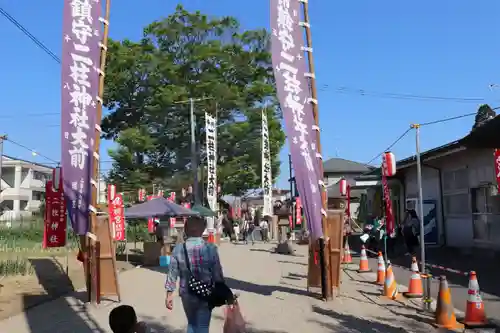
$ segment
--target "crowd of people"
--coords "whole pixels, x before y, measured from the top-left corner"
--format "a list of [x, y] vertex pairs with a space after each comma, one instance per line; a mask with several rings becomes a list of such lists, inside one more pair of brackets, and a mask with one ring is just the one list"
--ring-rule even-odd
[[228, 238], [233, 242], [237, 242], [241, 241], [247, 244], [250, 242], [254, 244], [256, 239], [255, 234], [259, 232], [260, 238], [263, 242], [269, 242], [269, 216], [262, 216], [260, 209], [252, 210], [251, 208], [243, 211], [242, 210], [241, 219], [234, 219], [231, 215], [226, 212], [223, 213], [222, 222], [223, 230], [223, 236]]

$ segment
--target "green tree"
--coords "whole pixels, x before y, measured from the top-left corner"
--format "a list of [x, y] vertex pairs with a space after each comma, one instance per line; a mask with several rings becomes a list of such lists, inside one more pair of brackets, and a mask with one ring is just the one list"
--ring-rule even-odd
[[284, 143], [285, 137], [281, 127], [281, 112], [277, 103], [268, 34], [264, 29], [241, 31], [237, 20], [231, 17], [209, 18], [199, 12], [190, 13], [179, 5], [173, 14], [162, 20], [153, 22], [144, 29], [143, 37], [139, 42], [109, 40], [104, 100], [110, 112], [105, 118], [102, 125], [105, 138], [117, 141], [119, 147], [109, 153], [115, 162], [109, 176], [110, 181], [137, 188], [145, 183], [161, 180], [165, 187], [175, 187], [189, 179], [190, 165], [190, 139], [189, 104], [182, 102], [191, 98], [198, 99], [195, 104], [197, 142], [201, 165], [205, 165], [205, 146], [204, 113], [216, 114], [218, 119], [218, 176], [224, 193], [240, 194], [251, 188], [260, 187], [261, 170], [260, 147], [261, 123], [260, 116], [262, 105], [266, 104], [269, 126], [273, 176], [278, 176], [280, 164], [278, 154]]
[[496, 115], [495, 111], [488, 105], [484, 104], [479, 107], [475, 117], [475, 121], [473, 126], [472, 129], [475, 129], [480, 126], [486, 122], [490, 119], [494, 118]]

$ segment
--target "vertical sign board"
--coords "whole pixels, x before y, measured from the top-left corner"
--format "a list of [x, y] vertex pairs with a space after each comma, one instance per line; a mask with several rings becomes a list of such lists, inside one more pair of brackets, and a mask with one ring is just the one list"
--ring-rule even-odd
[[262, 168], [261, 172], [263, 195], [263, 209], [262, 216], [272, 216], [273, 214], [272, 182], [271, 163], [271, 159], [269, 141], [269, 136], [267, 115], [266, 113], [267, 109], [263, 107], [262, 112], [262, 127], [261, 158]]
[[61, 181], [59, 181], [59, 189], [54, 189], [52, 181], [46, 181], [46, 208], [44, 228], [44, 233], [43, 244], [44, 248], [63, 247], [66, 245], [67, 225], [67, 221], [66, 206], [63, 192], [62, 191], [63, 186]]
[[125, 226], [124, 209], [124, 205], [123, 198], [121, 193], [118, 194], [115, 194], [113, 199], [109, 203], [109, 213], [112, 230], [112, 236], [115, 241], [125, 241]]
[[72, 228], [77, 235], [85, 235], [89, 230], [89, 210], [91, 202], [91, 179], [94, 149], [94, 140], [98, 99], [99, 71], [95, 69], [100, 67], [101, 24], [99, 19], [101, 14], [101, 4], [98, 0], [90, 1], [64, 0], [63, 11], [63, 43], [61, 61], [62, 84], [61, 101], [61, 159], [64, 184], [64, 192]]
[[[217, 211], [217, 140], [217, 118], [206, 112], [205, 113], [206, 148], [207, 160], [207, 188], [206, 193], [209, 206], [212, 211]], [[207, 231], [210, 233], [214, 233], [215, 221], [213, 217], [209, 217], [207, 220]]]

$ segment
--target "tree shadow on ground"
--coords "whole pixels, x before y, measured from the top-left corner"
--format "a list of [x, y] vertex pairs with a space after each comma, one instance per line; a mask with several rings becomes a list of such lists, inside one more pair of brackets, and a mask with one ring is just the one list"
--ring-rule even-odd
[[[67, 325], [67, 331], [95, 333], [103, 333], [105, 332], [93, 319], [88, 313], [82, 301], [85, 297], [84, 293], [75, 292], [72, 282], [61, 267], [52, 260], [47, 258], [42, 259], [30, 259], [31, 264], [34, 269], [39, 282], [43, 287], [45, 291], [45, 295], [33, 295], [27, 294], [23, 295], [23, 302], [26, 309], [25, 317], [30, 329], [31, 333], [59, 332], [62, 325]], [[74, 298], [71, 298], [74, 304], [69, 304], [66, 298], [60, 297], [73, 292]], [[35, 306], [49, 301], [57, 302], [57, 304], [46, 303], [46, 306]]]
[[277, 262], [285, 264], [293, 264], [303, 266], [308, 266], [308, 264], [306, 263], [297, 262], [282, 260], [278, 260]]
[[117, 254], [116, 256], [116, 260], [119, 261], [123, 262], [127, 262], [127, 258], [128, 260], [128, 263], [134, 266], [136, 266], [143, 265], [144, 259], [144, 255], [141, 253], [129, 253], [128, 258], [127, 257], [126, 254]]
[[304, 296], [308, 296], [310, 297], [314, 295], [305, 290], [296, 288], [292, 288], [280, 286], [272, 285], [262, 285], [251, 282], [239, 280], [228, 277], [226, 277], [226, 282], [229, 287], [233, 290], [238, 290], [246, 292], [253, 293], [261, 295], [266, 296], [272, 295], [273, 292], [282, 292], [297, 295]]
[[[186, 328], [178, 329], [180, 328], [175, 328], [167, 324], [158, 322], [158, 320], [154, 318], [150, 317], [143, 317], [143, 320], [147, 325], [150, 331], [156, 333], [186, 333]], [[258, 329], [247, 324], [245, 331], [245, 333], [287, 333], [284, 331], [266, 330]], [[211, 320], [216, 319], [221, 320], [223, 323], [224, 317], [217, 315], [213, 315]]]
[[[248, 321], [246, 321], [245, 333], [287, 333], [286, 331], [280, 330], [279, 330], [259, 329], [248, 323]], [[223, 322], [224, 322], [224, 317], [220, 315], [215, 314], [211, 317], [214, 319], [217, 319]]]
[[389, 325], [391, 324], [361, 318], [331, 310], [321, 308], [317, 306], [313, 306], [312, 309], [314, 313], [334, 319], [337, 323], [326, 322], [315, 319], [309, 320], [323, 327], [329, 331], [327, 332], [344, 333], [378, 333], [382, 332], [387, 333], [402, 333], [406, 332], [410, 333], [429, 333], [430, 331], [428, 327], [423, 327], [410, 320], [402, 320], [394, 321], [394, 325]]
[[275, 252], [271, 249], [265, 249], [253, 248], [248, 249], [253, 252], [262, 252], [273, 253]]

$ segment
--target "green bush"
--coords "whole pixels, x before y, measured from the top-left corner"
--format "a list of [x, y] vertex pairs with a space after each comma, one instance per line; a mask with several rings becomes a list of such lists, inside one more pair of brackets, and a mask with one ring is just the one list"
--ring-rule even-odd
[[126, 246], [125, 242], [119, 241], [120, 242], [116, 242], [116, 253], [117, 255], [121, 255], [125, 253]]
[[[36, 220], [30, 222], [24, 221], [22, 225], [18, 224], [11, 228], [0, 227], [0, 252], [4, 252], [16, 250], [22, 250], [41, 249], [43, 240], [43, 222]], [[127, 242], [142, 242], [152, 239], [148, 232], [147, 224], [142, 223], [127, 226]], [[79, 239], [71, 230], [68, 234], [68, 245], [73, 249], [78, 247]]]
[[34, 270], [27, 258], [16, 257], [18, 258], [0, 261], [0, 276], [5, 276], [32, 275], [34, 272]]

